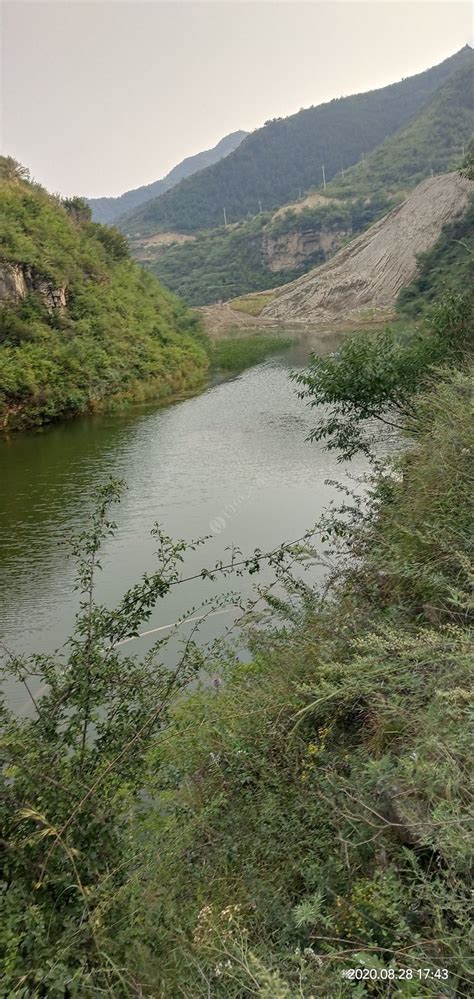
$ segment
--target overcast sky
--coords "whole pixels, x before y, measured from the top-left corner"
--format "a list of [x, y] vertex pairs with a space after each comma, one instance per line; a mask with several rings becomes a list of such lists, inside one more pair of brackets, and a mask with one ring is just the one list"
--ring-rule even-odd
[[83, 2], [28, 2], [4, 0], [2, 34], [2, 150], [29, 167], [33, 176], [50, 190], [64, 194], [113, 195], [162, 177], [184, 157], [214, 145], [222, 136], [237, 129], [253, 130], [270, 117], [288, 115], [304, 107], [336, 97], [379, 87], [432, 66], [473, 40], [471, 3], [439, 0], [326, 2], [267, 2], [227, 0], [161, 3], [154, 0]]

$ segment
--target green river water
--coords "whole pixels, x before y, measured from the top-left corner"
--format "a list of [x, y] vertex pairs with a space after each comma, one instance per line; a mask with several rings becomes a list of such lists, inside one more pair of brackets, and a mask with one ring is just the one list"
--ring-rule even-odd
[[[136, 406], [124, 412], [85, 417], [37, 432], [25, 433], [0, 442], [0, 637], [17, 653], [52, 651], [62, 645], [72, 628], [79, 598], [74, 588], [74, 571], [64, 539], [87, 526], [93, 488], [112, 476], [126, 480], [127, 489], [116, 514], [119, 534], [106, 545], [98, 590], [99, 599], [112, 606], [133, 581], [153, 566], [154, 542], [149, 532], [156, 520], [170, 536], [190, 538], [211, 535], [207, 545], [186, 559], [185, 575], [226, 556], [225, 548], [235, 543], [248, 553], [257, 546], [263, 549], [297, 538], [316, 521], [337, 492], [324, 480], [362, 474], [368, 467], [365, 459], [358, 458], [350, 466], [338, 464], [336, 456], [305, 440], [316, 415], [298, 397], [288, 371], [307, 362], [308, 348], [302, 343], [232, 378], [210, 386], [201, 394], [165, 408]], [[200, 602], [223, 588], [237, 589], [249, 596], [255, 581], [249, 578], [214, 585], [201, 579], [179, 586], [157, 606], [143, 631], [165, 626], [189, 609], [198, 615]], [[236, 614], [231, 608], [204, 623], [202, 641], [222, 633]], [[127, 651], [143, 652], [155, 640], [156, 634], [129, 643]]]

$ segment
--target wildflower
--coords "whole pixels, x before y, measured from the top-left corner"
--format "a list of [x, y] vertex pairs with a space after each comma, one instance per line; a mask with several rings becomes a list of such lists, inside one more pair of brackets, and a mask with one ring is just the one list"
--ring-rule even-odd
[[320, 957], [314, 951], [312, 947], [306, 947], [303, 952], [304, 956], [308, 959], [312, 961], [322, 967], [322, 961]]

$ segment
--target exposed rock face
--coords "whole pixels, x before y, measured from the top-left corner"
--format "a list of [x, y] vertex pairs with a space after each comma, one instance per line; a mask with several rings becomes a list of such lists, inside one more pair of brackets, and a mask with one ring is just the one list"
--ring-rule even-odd
[[45, 305], [49, 312], [57, 310], [61, 312], [66, 308], [67, 302], [66, 286], [55, 287], [53, 283], [43, 278], [35, 278], [33, 282], [33, 289], [39, 293]]
[[8, 301], [17, 303], [23, 299], [28, 293], [22, 264], [11, 264], [3, 261], [0, 265], [0, 301]]
[[353, 317], [369, 309], [386, 310], [392, 307], [401, 288], [410, 282], [416, 271], [416, 257], [431, 248], [438, 238], [444, 225], [464, 211], [474, 185], [454, 172], [423, 181], [404, 202], [347, 246], [337, 252], [332, 259], [282, 288], [278, 294], [261, 312], [262, 318], [282, 322], [319, 323]]
[[163, 256], [168, 248], [172, 245], [181, 244], [195, 240], [196, 236], [172, 232], [163, 232], [147, 237], [135, 238], [130, 240], [130, 247], [133, 257], [140, 262], [155, 262]]
[[38, 293], [47, 309], [51, 313], [57, 310], [62, 312], [66, 308], [67, 302], [66, 287], [56, 287], [53, 282], [40, 275], [29, 265], [4, 261], [0, 261], [0, 302], [9, 302], [18, 303], [31, 293]]
[[324, 260], [326, 255], [330, 255], [341, 246], [348, 233], [344, 231], [332, 231], [328, 230], [316, 232], [310, 229], [302, 232], [291, 232], [274, 237], [265, 237], [263, 244], [263, 254], [266, 265], [270, 271], [275, 272], [282, 270], [292, 271], [299, 267], [316, 254], [321, 254]]

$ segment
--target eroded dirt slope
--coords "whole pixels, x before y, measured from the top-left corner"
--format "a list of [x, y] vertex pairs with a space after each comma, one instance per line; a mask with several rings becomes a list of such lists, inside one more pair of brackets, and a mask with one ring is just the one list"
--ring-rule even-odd
[[268, 321], [318, 323], [355, 317], [370, 310], [385, 312], [392, 307], [401, 288], [410, 282], [415, 273], [417, 255], [428, 250], [436, 241], [444, 225], [454, 217], [464, 211], [474, 185], [456, 173], [451, 173], [424, 180], [405, 201], [347, 246], [342, 249], [329, 261], [282, 288], [276, 296], [262, 311], [260, 318]]

